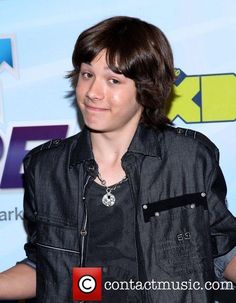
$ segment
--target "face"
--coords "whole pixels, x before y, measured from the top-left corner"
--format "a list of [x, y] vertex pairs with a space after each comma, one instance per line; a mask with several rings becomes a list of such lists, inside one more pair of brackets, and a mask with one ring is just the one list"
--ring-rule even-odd
[[111, 132], [119, 130], [127, 130], [138, 125], [142, 111], [142, 106], [136, 102], [136, 90], [134, 81], [121, 74], [114, 73], [111, 69], [108, 68], [106, 61], [106, 53], [103, 51], [89, 63], [83, 63], [82, 62], [76, 91], [77, 101], [83, 116], [85, 124], [91, 129], [101, 132]]

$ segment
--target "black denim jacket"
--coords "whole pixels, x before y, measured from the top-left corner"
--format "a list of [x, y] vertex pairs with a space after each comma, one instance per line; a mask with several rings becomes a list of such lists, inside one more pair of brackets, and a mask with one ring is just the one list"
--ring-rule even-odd
[[[169, 290], [153, 290], [143, 291], [143, 302], [180, 303], [200, 303], [213, 302], [212, 292], [204, 290], [204, 282], [214, 280], [213, 267], [213, 258], [227, 253], [236, 244], [236, 221], [225, 205], [226, 185], [218, 162], [219, 158], [218, 149], [207, 137], [195, 131], [179, 128], [167, 127], [162, 131], [155, 131], [139, 125], [127, 152], [122, 159], [122, 165], [127, 175], [135, 207], [136, 233], [136, 244], [140, 281], [167, 281], [175, 283], [197, 281], [203, 289], [199, 290], [188, 289], [176, 290], [177, 284], [172, 284]], [[25, 246], [27, 257], [37, 265], [37, 302], [72, 302], [72, 267], [83, 266], [86, 255], [87, 214], [86, 205], [86, 184], [97, 175], [97, 165], [93, 158], [89, 130], [85, 128], [78, 135], [62, 140], [53, 140], [32, 150], [24, 159], [26, 185], [25, 189], [24, 212], [28, 234], [28, 241]]]

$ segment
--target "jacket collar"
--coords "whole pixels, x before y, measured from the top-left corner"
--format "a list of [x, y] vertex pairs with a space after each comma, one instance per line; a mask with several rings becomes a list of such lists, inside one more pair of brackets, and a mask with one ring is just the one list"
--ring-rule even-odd
[[161, 159], [161, 148], [160, 144], [159, 139], [161, 132], [150, 128], [145, 127], [141, 124], [139, 124], [137, 128], [133, 138], [128, 149], [129, 152], [141, 154], [148, 156], [157, 157]]
[[[148, 156], [157, 157], [161, 159], [161, 148], [159, 140], [160, 131], [156, 131], [152, 129], [147, 128], [140, 124], [139, 124], [137, 128], [133, 138], [128, 149], [128, 152], [142, 154]], [[85, 126], [82, 131], [78, 135], [78, 139], [75, 147], [72, 151], [71, 159], [70, 164], [73, 166], [82, 162], [89, 160], [94, 160], [94, 158], [92, 150], [92, 146], [89, 129]]]
[[89, 129], [88, 129], [85, 125], [83, 129], [77, 136], [77, 142], [74, 149], [72, 151], [70, 163], [73, 166], [87, 160], [93, 160], [94, 158], [92, 150], [92, 146]]

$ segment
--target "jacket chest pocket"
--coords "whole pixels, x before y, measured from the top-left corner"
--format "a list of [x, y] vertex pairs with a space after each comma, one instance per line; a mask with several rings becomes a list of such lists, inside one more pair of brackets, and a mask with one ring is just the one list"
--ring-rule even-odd
[[72, 252], [78, 252], [79, 243], [78, 238], [78, 230], [76, 226], [73, 226], [61, 221], [41, 216], [37, 216], [37, 243], [39, 246], [53, 250]]
[[151, 225], [152, 238], [156, 262], [159, 269], [170, 275], [174, 274], [179, 275], [189, 274], [195, 271], [201, 270], [205, 263], [206, 241], [209, 241], [209, 237], [207, 225], [207, 218], [208, 214], [206, 197], [205, 193], [197, 193], [177, 197], [166, 200], [155, 202], [149, 204], [143, 205], [144, 220], [147, 222], [149, 221]]

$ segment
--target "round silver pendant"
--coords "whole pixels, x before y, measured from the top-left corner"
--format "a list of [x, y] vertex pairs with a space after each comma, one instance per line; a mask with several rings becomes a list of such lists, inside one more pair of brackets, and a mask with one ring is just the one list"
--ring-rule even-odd
[[114, 205], [115, 203], [115, 197], [114, 195], [110, 193], [106, 193], [104, 196], [103, 195], [102, 202], [105, 206], [110, 207]]

